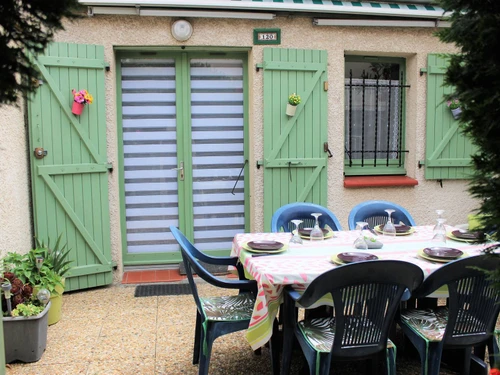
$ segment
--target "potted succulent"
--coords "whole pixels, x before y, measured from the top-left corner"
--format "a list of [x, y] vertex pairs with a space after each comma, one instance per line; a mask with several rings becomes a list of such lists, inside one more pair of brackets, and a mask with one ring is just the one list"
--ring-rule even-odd
[[286, 114], [289, 116], [294, 116], [295, 114], [297, 105], [300, 104], [301, 100], [301, 98], [298, 94], [294, 93], [288, 97], [288, 101], [287, 105]]
[[36, 291], [42, 289], [46, 289], [50, 292], [51, 306], [49, 313], [48, 322], [49, 325], [55, 324], [61, 319], [62, 295], [64, 291], [64, 284], [65, 276], [70, 269], [70, 265], [71, 261], [67, 260], [69, 252], [65, 245], [59, 249], [61, 238], [60, 235], [53, 248], [50, 248], [50, 240], [45, 246], [44, 242], [36, 241], [36, 248], [30, 250], [27, 254], [8, 253], [3, 260], [5, 269], [13, 273], [23, 282], [33, 285]]
[[10, 272], [5, 272], [0, 279], [2, 294], [1, 302], [4, 313], [3, 320], [3, 328], [5, 348], [5, 359], [7, 364], [14, 361], [31, 362], [39, 361], [46, 347], [48, 320], [48, 312], [50, 308], [50, 293], [45, 289], [41, 289], [35, 298], [33, 294], [34, 288], [29, 283], [25, 283]]
[[462, 111], [460, 105], [460, 101], [457, 99], [447, 100], [447, 105], [450, 109], [455, 120], [457, 120], [460, 118]]

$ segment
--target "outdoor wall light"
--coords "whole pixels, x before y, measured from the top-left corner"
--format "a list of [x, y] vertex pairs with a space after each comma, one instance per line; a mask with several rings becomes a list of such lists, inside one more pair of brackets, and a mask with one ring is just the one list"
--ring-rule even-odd
[[171, 31], [173, 37], [177, 40], [182, 42], [188, 40], [191, 36], [193, 31], [193, 27], [192, 26], [188, 21], [184, 20], [177, 20], [172, 24]]

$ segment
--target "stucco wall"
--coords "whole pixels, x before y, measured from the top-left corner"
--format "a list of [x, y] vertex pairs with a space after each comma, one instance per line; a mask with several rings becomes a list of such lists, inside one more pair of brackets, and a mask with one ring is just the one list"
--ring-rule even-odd
[[[111, 16], [97, 16], [66, 23], [66, 30], [57, 34], [56, 41], [104, 45], [106, 58], [112, 69], [106, 76], [108, 160], [117, 166], [116, 74], [114, 52], [115, 46], [190, 46], [194, 47], [215, 46], [249, 47], [250, 115], [250, 161], [252, 231], [263, 231], [263, 169], [255, 169], [255, 162], [263, 158], [262, 72], [255, 72], [255, 64], [262, 62], [262, 46], [253, 46], [253, 28], [277, 27], [281, 29], [281, 48], [327, 49], [329, 63], [328, 70], [329, 86], [328, 141], [334, 157], [328, 161], [328, 204], [346, 229], [348, 213], [355, 204], [368, 199], [386, 199], [402, 204], [410, 211], [418, 223], [433, 223], [436, 208], [444, 209], [449, 224], [466, 223], [466, 217], [477, 205], [467, 194], [465, 181], [444, 181], [442, 189], [437, 182], [424, 180], [424, 169], [418, 169], [417, 162], [425, 157], [425, 119], [426, 77], [419, 74], [420, 69], [426, 67], [427, 53], [454, 51], [452, 46], [442, 45], [429, 29], [326, 27], [314, 27], [310, 17], [278, 17], [273, 21], [190, 19], [194, 29], [192, 38], [182, 44], [171, 38], [170, 27], [173, 19], [165, 17]], [[408, 83], [412, 86], [407, 92], [406, 149], [410, 150], [406, 164], [408, 176], [418, 179], [419, 185], [415, 187], [347, 189], [343, 188], [344, 78], [344, 54], [390, 55], [406, 58]], [[29, 244], [29, 200], [24, 127], [22, 115], [17, 109], [0, 109], [0, 116], [7, 114], [7, 141], [2, 140], [1, 149], [4, 159], [2, 176], [13, 176], [6, 185], [1, 185], [2, 209], [1, 227], [4, 232], [7, 224], [9, 237], [0, 236], [0, 249], [12, 247], [19, 251]], [[119, 188], [118, 173], [111, 173], [109, 186], [110, 196], [112, 254], [115, 261], [121, 265], [121, 248]], [[17, 216], [13, 222], [4, 218], [5, 211], [12, 212], [18, 206]]]
[[20, 103], [18, 108], [13, 105], [0, 107], [0, 120], [2, 131], [0, 139], [0, 157], [2, 161], [0, 165], [0, 257], [11, 251], [22, 253], [28, 252], [32, 245], [32, 235], [30, 209], [30, 189], [28, 151], [26, 139], [26, 130]]

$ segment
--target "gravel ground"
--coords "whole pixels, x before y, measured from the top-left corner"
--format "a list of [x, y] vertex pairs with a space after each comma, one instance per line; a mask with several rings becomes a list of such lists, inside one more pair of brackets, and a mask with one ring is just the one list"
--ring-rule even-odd
[[[127, 375], [198, 374], [198, 367], [191, 364], [196, 310], [192, 295], [172, 296], [134, 297], [134, 287], [118, 285], [91, 290], [67, 293], [63, 297], [63, 315], [61, 321], [48, 328], [47, 348], [40, 361], [28, 364], [19, 363], [8, 365], [6, 375], [77, 375]], [[263, 348], [261, 355], [254, 354], [247, 342], [242, 331], [217, 338], [214, 344], [209, 373], [225, 375], [230, 374], [258, 375], [271, 373], [269, 348]], [[420, 375], [420, 365], [417, 359], [401, 354], [401, 335], [395, 342], [398, 347], [397, 375]], [[335, 374], [358, 374], [364, 372], [363, 364], [342, 363], [335, 366]], [[302, 374], [304, 362], [300, 352], [296, 351], [291, 374]], [[227, 292], [201, 283], [199, 287], [201, 295], [222, 295]], [[441, 374], [456, 374], [442, 367]]]

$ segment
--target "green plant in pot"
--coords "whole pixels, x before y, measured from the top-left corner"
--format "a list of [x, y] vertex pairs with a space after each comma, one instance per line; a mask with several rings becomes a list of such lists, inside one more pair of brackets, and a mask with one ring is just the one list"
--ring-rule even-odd
[[61, 318], [62, 296], [64, 289], [64, 279], [71, 267], [70, 266], [71, 261], [67, 260], [69, 252], [65, 245], [60, 248], [61, 235], [59, 236], [53, 248], [50, 247], [50, 240], [45, 246], [44, 242], [36, 241], [36, 248], [30, 250], [27, 254], [8, 253], [3, 260], [5, 269], [13, 273], [22, 281], [30, 284], [34, 286], [35, 290], [46, 289], [50, 292], [52, 305], [49, 314], [49, 325], [57, 323]]

